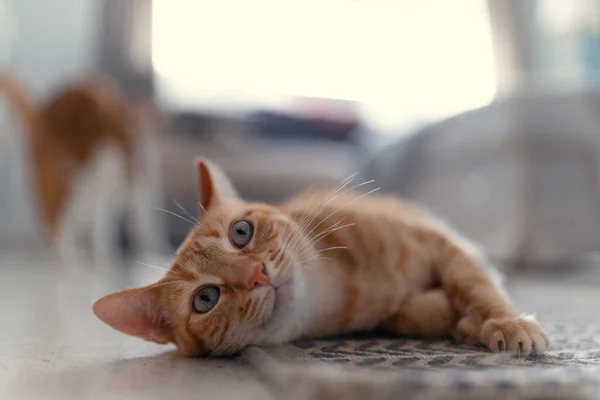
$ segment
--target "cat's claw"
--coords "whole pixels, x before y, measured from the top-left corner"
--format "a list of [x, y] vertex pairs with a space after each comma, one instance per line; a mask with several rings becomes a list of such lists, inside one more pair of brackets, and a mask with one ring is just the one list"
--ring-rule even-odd
[[512, 319], [493, 319], [486, 321], [482, 328], [481, 335], [481, 341], [489, 347], [491, 351], [495, 352], [508, 351], [520, 357], [526, 357], [532, 354], [543, 354], [549, 346], [549, 340], [535, 321], [529, 320], [522, 318], [514, 318]]

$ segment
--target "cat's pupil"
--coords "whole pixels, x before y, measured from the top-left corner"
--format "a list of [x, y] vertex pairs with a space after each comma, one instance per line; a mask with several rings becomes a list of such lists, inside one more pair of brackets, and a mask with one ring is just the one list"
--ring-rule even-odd
[[239, 235], [244, 236], [246, 235], [246, 232], [245, 231], [241, 229], [237, 229], [236, 233]]
[[209, 302], [210, 300], [209, 296], [203, 294], [203, 295], [200, 296], [200, 299], [204, 302]]

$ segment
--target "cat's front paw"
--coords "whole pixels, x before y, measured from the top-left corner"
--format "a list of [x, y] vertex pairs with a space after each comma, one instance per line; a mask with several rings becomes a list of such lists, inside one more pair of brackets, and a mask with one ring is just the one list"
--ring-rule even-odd
[[513, 318], [509, 319], [491, 319], [485, 322], [481, 331], [481, 341], [489, 347], [493, 352], [506, 351], [511, 352], [519, 356], [525, 357], [531, 354], [543, 354], [549, 346], [549, 340], [540, 327], [533, 319], [523, 318]]

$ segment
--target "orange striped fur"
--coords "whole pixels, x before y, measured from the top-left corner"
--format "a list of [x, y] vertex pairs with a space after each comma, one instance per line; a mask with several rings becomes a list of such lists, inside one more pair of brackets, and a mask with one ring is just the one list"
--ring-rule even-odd
[[[520, 317], [500, 288], [486, 262], [475, 249], [437, 220], [418, 208], [393, 198], [362, 195], [351, 190], [353, 183], [350, 179], [335, 190], [308, 192], [293, 198], [279, 207], [242, 202], [223, 173], [207, 160], [197, 163], [203, 210], [200, 219], [178, 251], [168, 272], [155, 284], [111, 294], [97, 301], [93, 310], [99, 318], [122, 332], [160, 343], [174, 342], [183, 355], [231, 354], [250, 344], [276, 344], [303, 338], [312, 338], [382, 328], [399, 335], [434, 336], [456, 335], [461, 338], [482, 342], [493, 351], [505, 350], [525, 355], [544, 352], [549, 341], [534, 320]], [[241, 219], [255, 228], [249, 243], [240, 249], [234, 246], [235, 227]], [[211, 303], [209, 297], [200, 298], [201, 306], [212, 304], [210, 311], [200, 313], [195, 305], [199, 295], [211, 285], [219, 290], [218, 301]]]

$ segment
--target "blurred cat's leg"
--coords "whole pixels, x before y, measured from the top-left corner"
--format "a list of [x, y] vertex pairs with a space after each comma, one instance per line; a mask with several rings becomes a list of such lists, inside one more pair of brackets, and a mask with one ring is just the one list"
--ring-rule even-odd
[[162, 206], [161, 196], [157, 196], [155, 187], [145, 182], [135, 182], [132, 187], [132, 193], [130, 194], [129, 213], [130, 219], [129, 224], [130, 236], [134, 240], [138, 254], [143, 258], [164, 257], [169, 253], [167, 241], [165, 237], [166, 230], [163, 212], [156, 209]]
[[118, 220], [118, 214], [116, 214], [111, 203], [112, 200], [107, 198], [107, 196], [99, 196], [96, 200], [93, 212], [94, 218], [92, 227], [92, 248], [94, 261], [97, 266], [108, 266], [112, 265], [117, 261], [119, 253], [117, 248]]
[[94, 161], [92, 177], [90, 181], [93, 185], [92, 192], [94, 193], [93, 198], [90, 202], [93, 206], [92, 210], [93, 216], [91, 224], [92, 242], [92, 248], [95, 264], [105, 266], [111, 266], [117, 264], [121, 256], [119, 245], [119, 222], [126, 208], [126, 194], [128, 190], [126, 180], [126, 170], [124, 156], [121, 150], [112, 146], [107, 146], [99, 149]]
[[463, 244], [459, 238], [444, 234], [436, 237], [434, 253], [438, 255], [434, 267], [434, 272], [455, 309], [459, 312], [462, 318], [458, 323], [457, 330], [459, 336], [468, 337], [483, 342], [493, 351], [508, 351], [525, 356], [533, 353], [543, 353], [548, 346], [548, 339], [533, 318], [520, 317], [499, 284], [492, 269], [487, 266], [483, 258]]
[[160, 153], [155, 139], [149, 135], [145, 135], [143, 140], [139, 140], [135, 148], [134, 169], [131, 174], [132, 180], [129, 186], [129, 197], [128, 201], [129, 213], [129, 233], [135, 244], [138, 255], [143, 259], [167, 256], [169, 252], [169, 247], [166, 235], [165, 213], [155, 209], [163, 207], [163, 192], [161, 174]]
[[68, 270], [74, 270], [84, 263], [84, 252], [81, 246], [82, 232], [83, 234], [82, 225], [80, 224], [79, 211], [76, 202], [70, 199], [65, 205], [61, 214], [56, 228], [49, 235], [53, 235], [51, 249], [56, 258], [57, 264]]
[[451, 335], [456, 326], [457, 318], [457, 314], [444, 290], [440, 289], [433, 289], [411, 296], [403, 302], [397, 314], [383, 324], [383, 328], [393, 333], [406, 336], [427, 337], [443, 337]]

